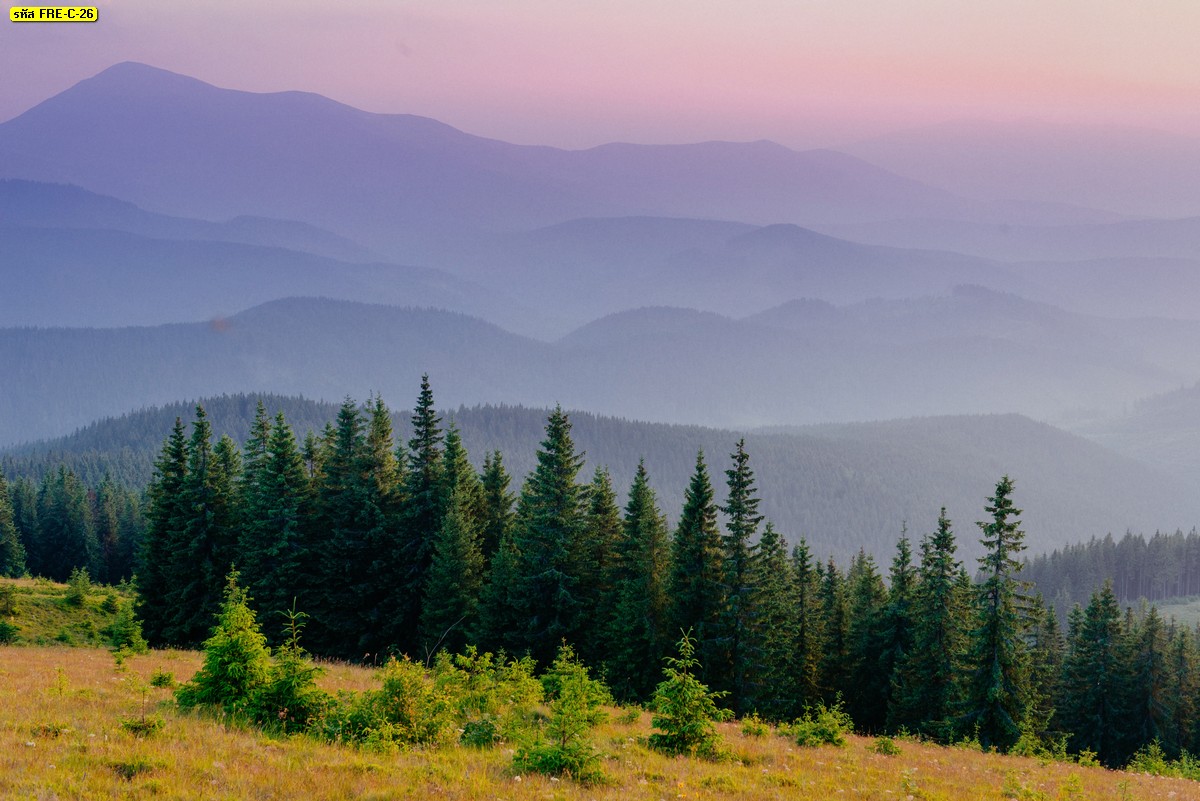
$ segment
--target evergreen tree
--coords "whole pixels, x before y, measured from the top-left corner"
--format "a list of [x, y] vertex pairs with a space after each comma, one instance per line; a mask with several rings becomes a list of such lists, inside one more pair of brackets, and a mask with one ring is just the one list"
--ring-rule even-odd
[[1016, 557], [1024, 548], [1024, 533], [1019, 526], [1020, 511], [1012, 502], [1013, 483], [1007, 475], [999, 481], [986, 509], [992, 520], [979, 523], [985, 555], [979, 560], [984, 579], [978, 590], [976, 619], [968, 659], [969, 671], [960, 721], [966, 731], [977, 730], [982, 746], [1006, 749], [1017, 740], [1027, 712], [1030, 694], [1029, 660], [1024, 638], [1026, 631], [1026, 600], [1022, 593], [1023, 585], [1016, 577], [1021, 567]]
[[668, 586], [670, 631], [691, 631], [698, 657], [698, 680], [706, 684], [713, 684], [713, 677], [709, 666], [720, 664], [716, 641], [723, 604], [724, 569], [722, 540], [717, 520], [718, 510], [702, 452], [697, 454], [696, 467], [685, 493], [684, 505], [672, 543]]
[[362, 414], [352, 399], [346, 398], [340, 407], [335, 426], [322, 448], [320, 481], [317, 491], [313, 547], [306, 550], [305, 584], [314, 589], [307, 602], [312, 603], [310, 637], [318, 653], [346, 658], [363, 658], [364, 652], [365, 627], [361, 585], [342, 577], [363, 576], [369, 521], [365, 515], [368, 493], [365, 456], [366, 444]]
[[91, 511], [98, 551], [96, 560], [97, 566], [96, 580], [101, 583], [110, 584], [120, 579], [116, 563], [120, 546], [121, 530], [118, 490], [107, 471], [95, 493]]
[[415, 649], [421, 614], [420, 602], [426, 588], [433, 555], [434, 544], [441, 530], [445, 504], [443, 474], [445, 468], [443, 456], [441, 418], [437, 415], [428, 376], [423, 374], [418, 399], [411, 418], [411, 437], [408, 442], [409, 452], [403, 525], [405, 549], [401, 560], [404, 571], [396, 583], [397, 596], [404, 604], [397, 614], [400, 624], [399, 640], [402, 646]]
[[39, 535], [39, 526], [37, 516], [37, 489], [28, 477], [17, 477], [10, 486], [9, 491], [12, 507], [13, 523], [17, 533], [19, 542], [24, 551], [27, 571], [33, 575], [44, 575], [38, 560], [40, 550], [37, 543]]
[[664, 583], [667, 554], [667, 523], [659, 510], [643, 461], [639, 462], [625, 510], [623, 525], [615, 545], [613, 562], [608, 581], [614, 600], [613, 613], [606, 626], [606, 660], [609, 671], [609, 684], [617, 700], [642, 701], [649, 699], [657, 683], [655, 678], [669, 643], [666, 633], [666, 600]]
[[1191, 631], [1180, 626], [1176, 631], [1170, 633], [1166, 694], [1173, 702], [1170, 707], [1170, 734], [1166, 739], [1166, 746], [1174, 756], [1184, 752], [1193, 753], [1197, 751], [1196, 729], [1197, 725], [1197, 701], [1200, 697], [1200, 657], [1197, 653], [1196, 642]]
[[484, 521], [481, 531], [481, 549], [486, 562], [489, 563], [500, 548], [500, 544], [511, 531], [514, 519], [513, 509], [516, 498], [509, 490], [511, 479], [504, 466], [501, 452], [497, 450], [485, 456], [481, 479], [485, 508]]
[[755, 592], [754, 603], [760, 634], [761, 659], [755, 677], [753, 694], [757, 711], [771, 720], [789, 720], [798, 716], [802, 710], [801, 665], [797, 664], [798, 649], [797, 612], [799, 601], [794, 572], [782, 537], [768, 520], [760, 538], [755, 566], [756, 576], [754, 580]]
[[360, 576], [359, 597], [362, 631], [358, 649], [372, 653], [380, 653], [393, 645], [407, 651], [417, 647], [416, 630], [404, 627], [411, 604], [396, 588], [405, 577], [407, 567], [403, 526], [405, 469], [403, 461], [396, 457], [390, 411], [379, 395], [367, 403], [365, 436], [360, 472], [364, 483], [359, 525], [363, 530], [361, 547], [357, 553], [356, 575]]
[[1157, 741], [1173, 752], [1178, 753], [1179, 745], [1172, 730], [1173, 706], [1176, 698], [1170, 692], [1167, 638], [1165, 625], [1156, 607], [1152, 605], [1131, 634], [1130, 739], [1126, 750], [1131, 753], [1141, 746]]
[[153, 645], [165, 644], [167, 629], [171, 608], [168, 593], [173, 583], [172, 564], [176, 543], [175, 530], [181, 523], [183, 512], [183, 484], [187, 474], [188, 452], [184, 426], [180, 418], [176, 418], [172, 431], [166, 440], [156, 464], [154, 477], [148, 489], [147, 529], [138, 563], [138, 613], [142, 620], [145, 637]]
[[1094, 594], [1086, 610], [1074, 609], [1070, 619], [1067, 656], [1064, 664], [1062, 722], [1069, 735], [1072, 748], [1077, 751], [1091, 750], [1107, 765], [1119, 766], [1125, 756], [1123, 745], [1128, 736], [1126, 701], [1130, 678], [1128, 670], [1126, 636], [1122, 625], [1120, 611], [1110, 582], [1106, 581], [1102, 589]]
[[478, 625], [477, 619], [484, 568], [475, 504], [478, 498], [469, 481], [458, 481], [453, 491], [434, 550], [422, 607], [423, 646], [428, 654], [441, 648], [456, 654], [468, 645], [467, 632]]
[[936, 532], [923, 538], [918, 579], [913, 598], [913, 646], [899, 666], [899, 677], [893, 690], [894, 703], [889, 710], [888, 727], [894, 730], [903, 727], [943, 740], [949, 739], [952, 733], [950, 723], [957, 671], [961, 658], [962, 639], [960, 633], [965, 623], [965, 596], [958, 582], [963, 570], [955, 555], [956, 545], [951, 523], [942, 506]]
[[752, 708], [754, 672], [761, 657], [761, 640], [753, 600], [756, 590], [753, 582], [756, 577], [755, 561], [757, 549], [753, 541], [762, 518], [758, 511], [759, 502], [744, 440], [738, 442], [732, 456], [733, 466], [726, 471], [728, 492], [727, 503], [720, 508], [727, 518], [727, 532], [722, 540], [724, 569], [722, 587], [724, 605], [715, 637], [721, 659], [721, 674], [714, 674], [718, 690], [728, 690], [733, 710], [739, 714]]
[[14, 521], [13, 508], [7, 483], [2, 471], [0, 471], [0, 577], [19, 577], [26, 573], [26, 556], [25, 549], [20, 540]]
[[38, 514], [39, 534], [36, 541], [40, 552], [37, 561], [43, 575], [57, 581], [66, 581], [75, 568], [83, 568], [93, 573], [98, 557], [98, 549], [92, 524], [86, 489], [74, 473], [61, 465], [57, 471], [47, 474], [39, 490], [38, 499]]
[[255, 423], [259, 433], [266, 435], [267, 439], [260, 451], [257, 446], [253, 470], [248, 459], [243, 492], [246, 502], [239, 548], [242, 571], [249, 592], [261, 613], [272, 616], [290, 609], [304, 590], [301, 570], [304, 558], [305, 530], [313, 513], [313, 501], [303, 461], [296, 444], [295, 436], [283, 413], [279, 411], [272, 425]]
[[820, 589], [819, 596], [824, 635], [821, 643], [820, 682], [825, 702], [831, 705], [838, 702], [840, 696], [849, 695], [850, 687], [849, 671], [850, 661], [850, 614], [847, 599], [846, 581], [832, 557], [819, 575]]
[[176, 518], [171, 523], [166, 576], [167, 615], [162, 635], [167, 642], [180, 645], [197, 645], [203, 641], [221, 604], [223, 579], [229, 567], [233, 486], [229, 471], [237, 467], [228, 443], [222, 445], [220, 452], [214, 452], [211, 441], [212, 430], [203, 406], [197, 406], [193, 432], [188, 442], [186, 472], [180, 485]]
[[862, 725], [872, 724], [876, 729], [888, 727], [889, 712], [897, 705], [896, 696], [902, 693], [904, 677], [901, 668], [912, 650], [913, 630], [913, 597], [915, 592], [916, 576], [912, 563], [912, 553], [906, 529], [897, 544], [897, 550], [890, 569], [886, 601], [879, 617], [878, 636], [878, 655], [876, 659], [877, 681], [883, 700], [881, 708], [875, 711]]
[[604, 664], [610, 657], [608, 627], [614, 617], [619, 600], [615, 585], [619, 572], [617, 548], [622, 536], [622, 522], [609, 472], [605, 468], [597, 467], [586, 496], [587, 511], [585, 516], [580, 580], [584, 606], [593, 610], [591, 632], [582, 636], [579, 652], [584, 661], [599, 665]]
[[537, 466], [525, 482], [519, 502], [511, 552], [513, 557], [513, 584], [509, 593], [511, 608], [522, 629], [514, 634], [515, 645], [543, 664], [549, 664], [561, 641], [573, 642], [589, 610], [583, 607], [579, 579], [583, 568], [578, 562], [585, 510], [583, 492], [576, 480], [582, 463], [570, 435], [569, 417], [557, 407], [548, 419], [545, 438], [537, 455]]
[[854, 690], [846, 698], [847, 712], [860, 728], [866, 731], [878, 731], [886, 721], [887, 700], [891, 676], [881, 670], [879, 659], [883, 643], [881, 635], [882, 620], [887, 597], [887, 592], [873, 558], [861, 550], [852, 561], [847, 574], [847, 601], [849, 609], [849, 619], [847, 649], [849, 686]]
[[1039, 594], [1034, 597], [1030, 607], [1029, 641], [1031, 688], [1026, 729], [1045, 740], [1053, 727], [1052, 719], [1061, 694], [1061, 679], [1065, 645], [1058, 623], [1057, 616], [1045, 602], [1043, 597]]
[[792, 670], [798, 708], [814, 706], [822, 699], [821, 686], [821, 674], [822, 644], [824, 636], [824, 621], [821, 608], [819, 572], [813, 564], [808, 544], [802, 537], [800, 541], [793, 549], [791, 558], [795, 593], [795, 615], [794, 632], [795, 650], [792, 660]]

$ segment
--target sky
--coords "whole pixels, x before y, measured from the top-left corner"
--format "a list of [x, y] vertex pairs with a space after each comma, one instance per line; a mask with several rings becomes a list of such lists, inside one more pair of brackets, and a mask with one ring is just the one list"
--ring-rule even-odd
[[1200, 25], [1200, 2], [1190, 0], [992, 0], [986, 3], [957, 0], [463, 0], [345, 0], [339, 4], [309, 0], [210, 0], [198, 4], [156, 0], [98, 0], [99, 20], [96, 24], [19, 24], [6, 21], [0, 27], [0, 121], [121, 60], [140, 61], [226, 87], [253, 91], [310, 90], [366, 110], [428, 115], [470, 132], [517, 142], [577, 148], [618, 140], [647, 143], [771, 139], [795, 147], [830, 145], [904, 128], [960, 119], [1132, 125], [1200, 136], [1200, 65], [1195, 44]]

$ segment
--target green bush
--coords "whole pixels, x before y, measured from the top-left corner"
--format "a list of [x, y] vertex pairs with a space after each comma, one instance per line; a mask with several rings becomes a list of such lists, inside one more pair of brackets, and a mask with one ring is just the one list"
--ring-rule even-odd
[[64, 599], [68, 605], [79, 607], [85, 604], [87, 596], [91, 589], [91, 582], [86, 568], [77, 567], [72, 572], [69, 577], [67, 590]]
[[448, 740], [454, 730], [455, 718], [452, 700], [442, 689], [436, 688], [422, 666], [405, 657], [402, 661], [391, 658], [378, 672], [382, 689], [353, 694], [342, 694], [331, 706], [320, 722], [320, 733], [328, 739], [356, 743], [372, 750], [387, 752], [403, 747], [435, 745]]
[[20, 627], [8, 621], [0, 620], [0, 644], [10, 644], [16, 641], [20, 630]]
[[608, 717], [603, 707], [614, 703], [611, 693], [602, 681], [590, 677], [587, 670], [579, 663], [574, 648], [564, 643], [560, 648], [554, 662], [541, 679], [546, 699], [552, 701], [559, 697], [566, 681], [582, 681], [586, 684], [585, 693], [589, 706], [589, 721], [591, 725], [598, 725]]
[[11, 617], [16, 615], [18, 610], [16, 599], [16, 585], [5, 582], [0, 582], [0, 616], [5, 617]]
[[246, 591], [238, 586], [236, 572], [229, 576], [223, 603], [213, 635], [204, 644], [204, 663], [193, 679], [176, 690], [176, 699], [182, 708], [203, 706], [220, 708], [230, 713], [243, 712], [256, 693], [270, 681], [271, 663], [265, 640], [256, 622], [254, 612], [249, 608]]
[[[433, 669], [434, 682], [437, 693], [450, 699], [457, 723], [463, 730], [460, 741], [479, 739], [472, 744], [481, 745], [514, 738], [543, 698], [543, 685], [533, 674], [534, 662], [529, 658], [507, 661], [502, 654], [496, 657], [489, 653], [480, 654], [474, 647], [469, 647], [464, 654], [451, 656], [443, 652], [439, 654]], [[491, 730], [490, 738], [484, 734]]]
[[105, 633], [108, 638], [110, 647], [114, 650], [122, 650], [129, 653], [143, 654], [149, 651], [148, 645], [142, 634], [141, 625], [134, 613], [132, 604], [127, 603], [120, 606], [116, 619], [105, 629]]
[[763, 721], [757, 713], [752, 713], [742, 720], [741, 731], [744, 736], [759, 737], [767, 736], [770, 732], [770, 726], [767, 722]]
[[882, 736], [877, 738], [871, 748], [874, 753], [887, 756], [895, 756], [900, 754], [901, 750], [895, 741], [890, 737]]
[[852, 721], [839, 702], [829, 707], [820, 702], [815, 708], [808, 708], [803, 716], [792, 724], [791, 729], [799, 746], [812, 747], [828, 744], [841, 747], [846, 744], [846, 735], [853, 731]]
[[286, 612], [285, 639], [274, 655], [268, 679], [265, 684], [255, 690], [247, 706], [248, 714], [261, 726], [286, 733], [298, 733], [306, 730], [327, 712], [333, 702], [332, 697], [316, 685], [316, 679], [322, 671], [313, 664], [299, 642], [304, 615], [293, 609]]
[[150, 686], [158, 688], [174, 688], [176, 683], [174, 675], [171, 671], [155, 670], [151, 675], [149, 682]]
[[495, 721], [489, 718], [484, 718], [465, 722], [458, 741], [464, 746], [478, 748], [485, 748], [493, 746], [501, 741], [500, 730]]
[[544, 731], [539, 733], [534, 741], [518, 749], [513, 760], [514, 771], [566, 776], [582, 783], [595, 783], [605, 780], [600, 767], [600, 757], [590, 737], [590, 730], [599, 717], [597, 709], [608, 694], [603, 685], [590, 677], [587, 668], [578, 662], [570, 648], [563, 645], [553, 665], [555, 697], [551, 704], [551, 714]]
[[711, 691], [693, 675], [693, 671], [700, 665], [695, 656], [695, 641], [688, 633], [678, 643], [679, 657], [667, 657], [664, 681], [658, 685], [652, 704], [653, 711], [652, 724], [658, 731], [650, 735], [649, 743], [652, 748], [670, 754], [698, 755], [707, 758], [720, 758], [726, 753], [714, 722], [725, 716], [716, 706], [716, 700], [726, 694]]

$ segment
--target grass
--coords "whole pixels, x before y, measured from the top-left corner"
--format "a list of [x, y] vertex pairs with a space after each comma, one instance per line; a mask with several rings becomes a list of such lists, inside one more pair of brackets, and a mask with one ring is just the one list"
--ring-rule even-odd
[[[80, 607], [67, 603], [67, 586], [44, 579], [0, 579], [0, 587], [12, 588], [12, 600], [17, 610], [10, 621], [19, 627], [14, 643], [30, 645], [101, 646], [107, 645], [108, 639], [104, 632], [117, 618], [117, 609], [108, 599], [113, 596], [118, 604], [133, 603], [132, 595], [113, 588], [93, 586]], [[10, 620], [10, 616], [0, 613], [1, 620]]]
[[[736, 761], [719, 763], [663, 756], [644, 747], [650, 717], [614, 715], [594, 732], [607, 782], [593, 786], [510, 772], [512, 747], [481, 749], [455, 747], [381, 755], [301, 737], [274, 738], [215, 717], [182, 713], [175, 708], [168, 688], [151, 686], [153, 674], [167, 672], [186, 679], [200, 666], [199, 653], [162, 651], [126, 658], [120, 670], [107, 650], [4, 646], [0, 654], [0, 798], [140, 799], [144, 798], [279, 799], [505, 799], [509, 801], [711, 799], [798, 800], [871, 799], [899, 801], [1029, 801], [1186, 799], [1200, 797], [1198, 783], [940, 747], [905, 740], [898, 755], [875, 754], [875, 739], [851, 736], [844, 747], [801, 748], [779, 735], [742, 734], [740, 722], [718, 726]], [[370, 670], [331, 664], [321, 682], [326, 689], [361, 690], [378, 686]], [[142, 717], [144, 697], [147, 715], [159, 716], [164, 724], [150, 736], [138, 736], [121, 722]]]

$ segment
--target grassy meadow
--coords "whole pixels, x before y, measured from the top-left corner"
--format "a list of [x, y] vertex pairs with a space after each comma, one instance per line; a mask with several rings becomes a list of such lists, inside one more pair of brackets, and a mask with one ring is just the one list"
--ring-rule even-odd
[[[900, 740], [897, 754], [879, 754], [876, 739], [852, 736], [845, 747], [804, 748], [773, 732], [749, 734], [736, 722], [718, 724], [733, 759], [722, 762], [667, 757], [646, 747], [651, 714], [614, 710], [593, 732], [606, 780], [593, 786], [537, 775], [519, 775], [512, 770], [513, 743], [482, 750], [456, 746], [382, 753], [295, 736], [272, 735], [219, 716], [179, 711], [173, 700], [173, 683], [189, 680], [201, 664], [201, 653], [169, 650], [120, 657], [95, 645], [112, 618], [113, 591], [94, 587], [80, 606], [68, 603], [65, 585], [24, 580], [2, 582], [14, 588], [15, 609], [4, 618], [20, 627], [17, 643], [0, 646], [0, 798], [69, 799], [151, 798], [166, 799], [453, 799], [665, 801], [672, 799], [832, 799], [1022, 801], [1200, 799], [1200, 783]], [[327, 663], [319, 684], [330, 693], [378, 688], [374, 670]], [[117, 592], [119, 604], [131, 599]]]
[[[188, 679], [201, 662], [198, 652], [159, 651], [127, 658], [120, 667], [108, 651], [91, 648], [0, 646], [0, 797], [51, 799], [165, 798], [216, 799], [396, 799], [405, 798], [546, 800], [559, 799], [819, 799], [850, 798], [890, 800], [1110, 799], [1114, 801], [1200, 798], [1200, 785], [1190, 781], [1124, 773], [901, 741], [898, 755], [875, 754], [873, 738], [851, 737], [846, 747], [800, 748], [782, 737], [745, 735], [737, 723], [719, 724], [736, 761], [720, 763], [665, 757], [642, 745], [651, 728], [648, 712], [631, 722], [617, 714], [594, 731], [608, 781], [592, 786], [511, 772], [511, 747], [477, 750], [457, 746], [387, 755], [318, 742], [305, 736], [278, 738], [216, 718], [176, 711], [170, 688], [150, 685], [154, 674], [172, 673], [176, 679]], [[321, 682], [329, 690], [374, 687], [371, 670], [331, 664]], [[121, 722], [140, 720], [143, 714], [164, 720], [161, 730], [141, 738]]]

